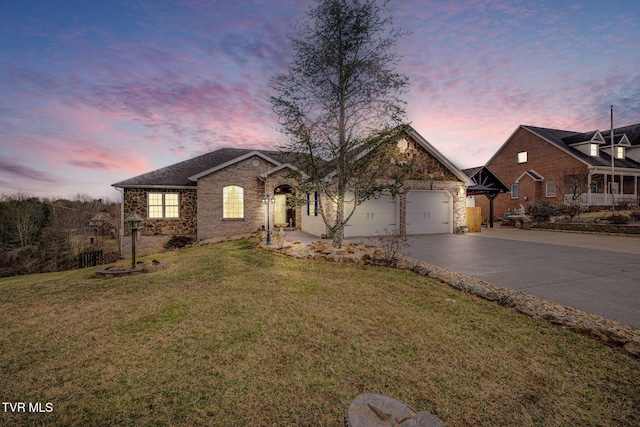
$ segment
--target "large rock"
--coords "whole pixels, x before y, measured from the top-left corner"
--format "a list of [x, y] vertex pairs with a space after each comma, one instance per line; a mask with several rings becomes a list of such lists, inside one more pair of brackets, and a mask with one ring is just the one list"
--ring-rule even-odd
[[444, 424], [434, 415], [428, 412], [423, 411], [419, 413], [407, 405], [399, 401], [383, 395], [372, 393], [363, 393], [357, 397], [348, 405], [345, 418], [345, 425], [348, 427], [368, 427], [385, 426], [390, 427], [394, 426], [405, 427], [444, 427]]

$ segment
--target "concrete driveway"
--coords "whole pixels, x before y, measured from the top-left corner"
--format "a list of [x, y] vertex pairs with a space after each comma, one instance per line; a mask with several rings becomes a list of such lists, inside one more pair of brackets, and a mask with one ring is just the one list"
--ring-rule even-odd
[[488, 281], [503, 287], [513, 289], [640, 328], [640, 238], [633, 237], [597, 235], [525, 230], [506, 228], [494, 228], [464, 235], [444, 234], [409, 237], [412, 246], [404, 252], [413, 258]]

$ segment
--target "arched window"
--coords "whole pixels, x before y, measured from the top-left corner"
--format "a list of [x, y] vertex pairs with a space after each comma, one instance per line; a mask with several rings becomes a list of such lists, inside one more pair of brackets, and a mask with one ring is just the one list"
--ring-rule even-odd
[[244, 207], [243, 188], [235, 185], [223, 187], [223, 218], [232, 218], [236, 219], [240, 218], [244, 218]]

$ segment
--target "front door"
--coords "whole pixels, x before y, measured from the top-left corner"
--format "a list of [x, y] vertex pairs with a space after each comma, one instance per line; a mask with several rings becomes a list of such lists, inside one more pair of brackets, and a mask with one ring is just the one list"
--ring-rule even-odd
[[274, 218], [274, 223], [276, 227], [284, 227], [288, 226], [287, 215], [287, 198], [286, 194], [275, 194], [275, 204], [274, 209], [275, 207]]
[[274, 195], [275, 199], [274, 214], [274, 225], [277, 227], [295, 227], [296, 208], [290, 203], [290, 196], [294, 190], [288, 185], [282, 185], [275, 188]]

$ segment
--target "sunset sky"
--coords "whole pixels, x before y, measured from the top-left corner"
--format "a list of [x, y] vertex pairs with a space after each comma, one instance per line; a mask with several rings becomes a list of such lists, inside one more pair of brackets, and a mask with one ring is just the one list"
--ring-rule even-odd
[[[6, 0], [0, 3], [0, 195], [20, 192], [39, 197], [71, 197], [80, 193], [120, 200], [111, 184], [224, 146], [272, 149], [284, 137], [275, 130], [277, 121], [268, 102], [270, 77], [284, 70], [290, 57], [288, 39], [294, 19], [301, 18], [314, 1], [269, 0]], [[409, 32], [396, 46], [403, 58], [400, 68], [410, 79], [410, 88], [405, 97], [409, 119], [416, 130], [460, 168], [483, 165], [520, 124], [580, 131], [605, 130], [610, 126], [609, 106], [614, 105], [616, 127], [640, 122], [640, 2], [633, 1], [391, 0], [388, 8], [396, 26]]]

